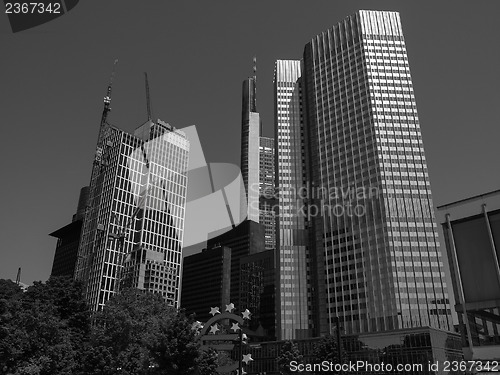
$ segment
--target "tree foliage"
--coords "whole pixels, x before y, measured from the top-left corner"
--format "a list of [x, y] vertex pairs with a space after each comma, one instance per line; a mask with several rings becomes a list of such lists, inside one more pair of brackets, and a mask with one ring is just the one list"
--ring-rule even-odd
[[339, 350], [337, 341], [336, 337], [330, 335], [326, 335], [314, 346], [313, 353], [314, 360], [319, 362], [324, 361], [328, 361], [332, 362], [339, 363]]
[[168, 306], [160, 295], [127, 288], [107, 302], [103, 310], [91, 317], [82, 296], [82, 285], [70, 279], [58, 277], [49, 279], [46, 283], [36, 282], [24, 294], [16, 284], [9, 281], [0, 280], [0, 374], [21, 375], [97, 374], [101, 375], [164, 374], [194, 374], [205, 375], [212, 374], [217, 359], [215, 353], [206, 353], [201, 351], [195, 339], [196, 332], [192, 330], [192, 319], [185, 316], [183, 312]]
[[[313, 359], [314, 363], [320, 363], [324, 361], [331, 363], [344, 363], [348, 360], [345, 352], [341, 346], [340, 351], [340, 359], [339, 356], [339, 349], [337, 341], [337, 338], [331, 335], [327, 335], [322, 338], [314, 347], [313, 352]], [[330, 373], [334, 374], [335, 372], [323, 372], [326, 373]]]
[[197, 370], [201, 373], [207, 368], [211, 368], [214, 361], [211, 357], [205, 357], [195, 339], [196, 332], [192, 329], [193, 319], [186, 317], [184, 312], [168, 306], [160, 295], [141, 291], [131, 288], [122, 290], [120, 294], [109, 300], [103, 310], [97, 314], [95, 318], [96, 324], [90, 340], [91, 349], [84, 363], [88, 364], [85, 369], [86, 373], [107, 374], [119, 369], [119, 374], [194, 374]]
[[197, 375], [212, 375], [217, 374], [218, 360], [218, 353], [214, 349], [210, 348], [208, 350], [204, 351], [200, 355], [197, 360], [197, 366], [198, 370]]
[[84, 341], [90, 330], [89, 317], [81, 296], [81, 285], [67, 278], [54, 278], [44, 284], [36, 283], [28, 289], [27, 293], [17, 292], [11, 293], [14, 289], [8, 282], [2, 281], [0, 285], [0, 295], [5, 297], [2, 301], [1, 314], [0, 345], [0, 374], [22, 374], [53, 375], [73, 373], [78, 369], [79, 348]]
[[290, 363], [294, 360], [297, 364], [301, 364], [303, 361], [303, 357], [299, 351], [297, 344], [292, 341], [286, 341], [283, 345], [281, 349], [280, 353], [277, 359], [278, 367], [281, 374], [291, 374], [295, 373], [290, 369]]

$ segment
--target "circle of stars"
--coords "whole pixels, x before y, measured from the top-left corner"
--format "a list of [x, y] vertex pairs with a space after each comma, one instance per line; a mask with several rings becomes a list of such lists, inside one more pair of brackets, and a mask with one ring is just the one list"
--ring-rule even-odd
[[[254, 361], [251, 353], [247, 354], [244, 354], [242, 361], [248, 366], [250, 362]], [[216, 335], [220, 331], [221, 331], [217, 323], [216, 323], [210, 327], [210, 334]], [[211, 307], [209, 312], [213, 317], [218, 314], [221, 314], [219, 306], [215, 307]], [[234, 303], [230, 303], [226, 305], [225, 312], [232, 314], [235, 307]], [[250, 320], [251, 313], [247, 308], [241, 313], [243, 319]], [[231, 330], [237, 332], [241, 330], [239, 323], [232, 323]], [[193, 328], [199, 329], [204, 326], [200, 322], [196, 322]], [[237, 375], [241, 375], [247, 374], [242, 368], [241, 374], [240, 374], [238, 368], [236, 371]], [[242, 334], [246, 341], [247, 337], [246, 334]]]

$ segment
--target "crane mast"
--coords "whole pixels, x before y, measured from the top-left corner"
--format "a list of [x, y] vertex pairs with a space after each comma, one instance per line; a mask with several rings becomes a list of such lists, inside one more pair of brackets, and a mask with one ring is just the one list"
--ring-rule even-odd
[[99, 216], [99, 204], [100, 202], [105, 163], [104, 160], [104, 155], [107, 144], [105, 146], [105, 139], [109, 134], [109, 126], [107, 122], [108, 115], [111, 110], [110, 106], [111, 102], [112, 89], [115, 71], [118, 60], [115, 59], [112, 72], [105, 96], [103, 100], [104, 105], [99, 130], [95, 155], [91, 174], [89, 194], [89, 202], [86, 208], [84, 226], [82, 229], [82, 236], [92, 236], [93, 231], [93, 238], [91, 242], [87, 241], [81, 241], [85, 244], [79, 249], [77, 265], [75, 272], [75, 278], [82, 281], [87, 284], [90, 269], [94, 253], [100, 243], [104, 229], [103, 224], [98, 222]]
[[152, 119], [152, 113], [150, 97], [150, 91], [149, 86], [148, 77], [146, 72], [144, 72], [145, 78], [145, 85], [147, 106], [147, 110], [148, 120], [151, 121]]

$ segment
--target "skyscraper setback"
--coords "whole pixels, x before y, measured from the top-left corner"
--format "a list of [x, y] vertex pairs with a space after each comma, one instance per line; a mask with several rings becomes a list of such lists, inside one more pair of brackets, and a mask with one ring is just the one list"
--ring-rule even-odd
[[280, 296], [286, 302], [280, 306], [287, 311], [286, 298], [291, 301], [292, 311], [300, 312], [301, 301], [308, 301], [307, 320], [294, 322], [282, 311], [281, 338], [291, 338], [306, 324], [315, 335], [333, 332], [335, 318], [339, 318], [346, 333], [357, 333], [423, 326], [450, 329], [451, 320], [430, 187], [405, 44], [399, 16], [396, 12], [360, 11], [310, 40], [305, 47], [302, 61], [277, 61], [275, 74], [277, 183], [280, 192], [279, 203], [278, 240]]
[[85, 283], [85, 296], [92, 309], [97, 310], [124, 284], [162, 294], [169, 305], [177, 306], [179, 299], [181, 257], [187, 184], [187, 170], [189, 143], [183, 132], [160, 120], [154, 123], [149, 120], [130, 134], [107, 123], [111, 93], [110, 85], [107, 95], [98, 140], [89, 191], [89, 203], [84, 219], [75, 276]]

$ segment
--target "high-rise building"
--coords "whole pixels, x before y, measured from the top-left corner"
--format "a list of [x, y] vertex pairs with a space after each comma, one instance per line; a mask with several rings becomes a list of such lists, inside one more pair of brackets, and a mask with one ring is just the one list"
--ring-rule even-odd
[[274, 139], [260, 136], [259, 159], [259, 211], [259, 223], [264, 226], [265, 234], [265, 249], [275, 249], [276, 245], [275, 207], [276, 203], [275, 194], [275, 164]]
[[260, 125], [260, 117], [256, 107], [256, 77], [254, 76], [243, 81], [242, 100], [242, 117], [241, 140], [241, 171], [246, 193], [246, 202], [243, 203], [243, 207], [247, 208], [247, 218], [255, 222], [259, 223], [259, 147]]
[[106, 118], [109, 111], [110, 91], [109, 86], [104, 109], [90, 184], [89, 202], [82, 228], [82, 237], [79, 248], [79, 257], [75, 276], [84, 282], [86, 299], [92, 309], [98, 310], [123, 284], [162, 294], [169, 305], [177, 306], [179, 299], [181, 268], [181, 256], [186, 198], [189, 143], [185, 134], [159, 119], [155, 124], [149, 120], [132, 134], [107, 124]]
[[278, 60], [275, 67], [274, 78], [275, 122], [275, 178], [277, 202], [276, 218], [276, 259], [277, 293], [276, 297], [277, 319], [277, 334], [280, 339], [291, 339], [311, 337], [313, 333], [311, 294], [310, 249], [308, 245], [307, 216], [302, 214], [305, 203], [299, 193], [307, 181], [306, 154], [305, 149], [307, 145], [304, 126], [302, 106], [301, 69], [300, 61], [286, 60]]
[[[282, 337], [288, 339], [294, 328], [301, 329], [308, 324], [315, 334], [322, 335], [333, 331], [335, 319], [339, 318], [345, 333], [350, 334], [426, 326], [448, 330], [452, 325], [428, 174], [405, 44], [399, 16], [397, 12], [359, 11], [311, 40], [304, 48], [301, 75], [299, 61], [277, 61], [275, 84], [277, 147], [277, 186], [280, 191], [278, 234], [280, 270], [280, 297], [296, 301], [309, 301], [312, 306], [301, 314], [302, 321], [288, 320], [286, 300], [282, 304]], [[290, 331], [283, 329], [289, 323]], [[301, 173], [306, 168], [308, 175]]]

